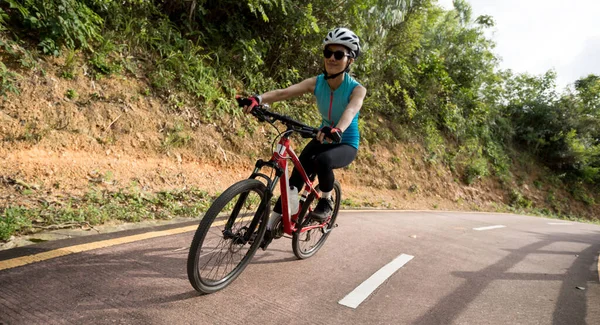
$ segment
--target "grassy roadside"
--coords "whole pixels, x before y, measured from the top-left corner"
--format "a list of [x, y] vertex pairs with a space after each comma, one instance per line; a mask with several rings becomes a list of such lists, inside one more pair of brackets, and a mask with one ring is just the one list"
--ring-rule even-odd
[[0, 208], [0, 241], [8, 241], [12, 236], [30, 234], [46, 230], [87, 227], [105, 224], [109, 222], [138, 222], [148, 220], [167, 220], [177, 217], [197, 217], [207, 210], [214, 198], [205, 191], [197, 189], [173, 190], [175, 191], [144, 192], [134, 189], [124, 189], [112, 192], [105, 190], [93, 189], [79, 197], [70, 197], [49, 202], [41, 198], [29, 206], [19, 205], [10, 205], [5, 208]]
[[[170, 220], [176, 218], [197, 218], [207, 210], [218, 194], [211, 195], [206, 191], [196, 188], [154, 192], [142, 191], [136, 188], [120, 189], [116, 191], [101, 190], [93, 188], [81, 196], [72, 196], [65, 198], [55, 199], [51, 202], [45, 200], [42, 196], [30, 202], [35, 202], [27, 205], [10, 205], [0, 209], [0, 241], [8, 241], [14, 236], [37, 234], [47, 230], [85, 228], [112, 223], [132, 223], [151, 220]], [[590, 219], [552, 211], [548, 209], [524, 206], [516, 200], [509, 205], [502, 203], [492, 204], [490, 209], [477, 209], [483, 211], [521, 214], [552, 218], [562, 220], [600, 224], [600, 218]], [[381, 202], [372, 202], [360, 201], [347, 197], [342, 202], [342, 208], [351, 209], [369, 208], [373, 209], [382, 208], [390, 208]], [[438, 206], [433, 206], [434, 211]]]

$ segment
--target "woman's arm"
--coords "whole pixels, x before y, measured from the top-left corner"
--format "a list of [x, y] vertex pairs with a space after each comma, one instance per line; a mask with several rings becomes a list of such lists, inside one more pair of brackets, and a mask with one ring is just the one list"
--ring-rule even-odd
[[284, 89], [280, 89], [267, 92], [261, 95], [262, 103], [270, 104], [279, 101], [285, 100], [290, 98], [295, 97], [308, 93], [313, 93], [316, 85], [316, 76], [305, 80], [301, 82]]
[[366, 94], [366, 88], [361, 85], [357, 85], [354, 89], [351, 94], [349, 103], [343, 113], [340, 119], [335, 127], [340, 129], [343, 132], [349, 127], [352, 121], [361, 108]]

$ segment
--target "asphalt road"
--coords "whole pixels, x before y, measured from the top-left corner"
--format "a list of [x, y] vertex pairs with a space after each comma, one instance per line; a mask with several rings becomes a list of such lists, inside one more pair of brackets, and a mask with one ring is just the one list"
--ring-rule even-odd
[[[273, 242], [267, 251], [259, 250], [253, 261], [239, 278], [225, 290], [210, 295], [198, 296], [187, 280], [186, 259], [193, 232], [165, 235], [117, 244], [110, 241], [134, 234], [129, 232], [59, 241], [0, 252], [0, 324], [569, 324], [600, 324], [600, 293], [598, 256], [600, 252], [600, 226], [541, 218], [504, 214], [441, 212], [342, 212], [338, 218], [338, 226], [319, 253], [307, 260], [296, 260], [291, 250], [291, 239], [283, 238]], [[380, 281], [380, 285], [353, 309], [339, 302], [385, 266], [401, 255], [410, 257]], [[100, 240], [113, 246], [74, 252], [13, 268], [10, 263], [20, 256], [40, 253]], [[134, 230], [143, 234], [157, 229]]]

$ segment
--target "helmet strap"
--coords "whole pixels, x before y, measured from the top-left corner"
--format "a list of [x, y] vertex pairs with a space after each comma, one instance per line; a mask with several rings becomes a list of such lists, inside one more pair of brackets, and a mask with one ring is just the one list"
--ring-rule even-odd
[[332, 79], [333, 79], [346, 72], [349, 72], [350, 63], [348, 63], [346, 67], [343, 71], [331, 75], [330, 76], [324, 68], [323, 70], [324, 78], [325, 80]]
[[323, 71], [324, 75], [324, 79], [326, 80], [331, 79], [333, 79], [346, 72], [345, 70], [335, 74], [329, 75], [324, 69]]

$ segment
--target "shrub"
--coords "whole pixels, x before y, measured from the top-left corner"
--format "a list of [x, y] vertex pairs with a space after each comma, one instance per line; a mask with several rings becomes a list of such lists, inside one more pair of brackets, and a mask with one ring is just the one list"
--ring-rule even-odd
[[11, 11], [19, 14], [12, 15], [13, 19], [27, 31], [26, 35], [34, 37], [38, 42], [38, 46], [44, 54], [53, 55], [59, 55], [61, 47], [92, 49], [93, 42], [103, 39], [100, 32], [103, 22], [101, 18], [82, 1], [74, 0], [6, 0], [10, 5]]
[[68, 89], [65, 94], [65, 96], [69, 99], [73, 99], [77, 97], [78, 96], [77, 92], [73, 89]]
[[531, 208], [532, 206], [532, 201], [527, 198], [520, 192], [518, 190], [512, 189], [510, 193], [510, 205], [516, 208]]
[[10, 71], [4, 64], [5, 63], [0, 62], [0, 95], [5, 96], [8, 92], [12, 92], [16, 94], [20, 92], [16, 85], [16, 80], [19, 75], [14, 72]]
[[0, 240], [6, 241], [15, 233], [24, 229], [31, 227], [31, 216], [29, 210], [19, 207], [8, 207], [0, 212]]

